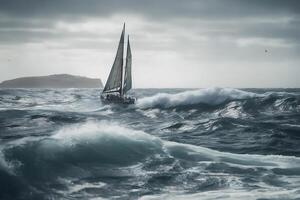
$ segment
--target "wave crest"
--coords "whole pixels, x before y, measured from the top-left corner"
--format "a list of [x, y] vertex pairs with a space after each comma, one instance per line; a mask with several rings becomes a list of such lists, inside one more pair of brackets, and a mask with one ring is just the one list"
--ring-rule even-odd
[[[89, 122], [82, 124], [67, 126], [61, 129], [55, 134], [50, 137], [35, 141], [29, 141], [22, 144], [19, 143], [14, 146], [9, 147], [5, 152], [9, 152], [8, 161], [16, 160], [22, 162], [21, 168], [40, 169], [44, 167], [49, 168], [53, 163], [52, 170], [60, 172], [61, 168], [56, 169], [57, 166], [64, 167], [76, 165], [114, 165], [119, 166], [130, 165], [144, 161], [150, 157], [158, 155], [169, 158], [198, 161], [205, 161], [222, 162], [241, 165], [251, 166], [256, 165], [256, 166], [289, 167], [290, 163], [299, 164], [300, 160], [296, 157], [278, 156], [244, 155], [221, 152], [198, 146], [166, 141], [141, 131], [135, 130], [107, 121], [101, 122]], [[289, 162], [289, 165], [284, 164]]]
[[[167, 141], [141, 131], [134, 130], [125, 126], [107, 121], [97, 122], [93, 121], [85, 123], [63, 127], [53, 135], [44, 137], [37, 140], [28, 140], [22, 143], [12, 143], [3, 150], [3, 158], [9, 162], [16, 161], [21, 163], [16, 169], [19, 176], [11, 176], [0, 169], [0, 184], [9, 181], [8, 188], [14, 187], [16, 191], [22, 192], [24, 187], [30, 196], [33, 189], [23, 186], [23, 182], [31, 187], [43, 190], [51, 184], [56, 185], [62, 184], [68, 187], [68, 183], [60, 183], [61, 177], [65, 180], [74, 180], [77, 185], [94, 179], [114, 186], [124, 177], [136, 184], [148, 185], [152, 187], [162, 187], [157, 181], [168, 180], [170, 185], [186, 182], [190, 185], [196, 182], [201, 186], [209, 183], [211, 187], [219, 187], [224, 185], [223, 178], [207, 178], [203, 182], [196, 177], [202, 177], [203, 173], [211, 174], [220, 173], [230, 174], [238, 173], [235, 179], [239, 180], [239, 174], [251, 173], [258, 178], [267, 171], [275, 176], [299, 175], [299, 168], [295, 167], [300, 165], [300, 158], [291, 156], [238, 154], [222, 152], [199, 146]], [[170, 174], [177, 174], [176, 179], [168, 179]], [[65, 187], [57, 190], [65, 192]], [[13, 196], [14, 192], [8, 191], [9, 195]], [[94, 187], [93, 182], [87, 187]], [[191, 191], [194, 186], [188, 187]]]
[[137, 106], [140, 108], [149, 108], [156, 107], [169, 108], [179, 106], [183, 106], [199, 104], [201, 103], [211, 105], [218, 105], [231, 100], [237, 100], [250, 98], [259, 97], [260, 95], [253, 93], [231, 88], [221, 88], [215, 87], [217, 88], [210, 88], [188, 91], [174, 94], [160, 93], [156, 95], [149, 97], [142, 98], [137, 101]]

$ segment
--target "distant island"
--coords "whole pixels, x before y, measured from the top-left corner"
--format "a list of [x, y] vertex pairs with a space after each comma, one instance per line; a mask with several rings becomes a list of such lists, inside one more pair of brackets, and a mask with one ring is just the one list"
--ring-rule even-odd
[[80, 76], [76, 76], [67, 74], [57, 74], [53, 75], [45, 76], [23, 77], [4, 81], [0, 84], [0, 88], [98, 88], [103, 87], [103, 85], [101, 79], [97, 79]]

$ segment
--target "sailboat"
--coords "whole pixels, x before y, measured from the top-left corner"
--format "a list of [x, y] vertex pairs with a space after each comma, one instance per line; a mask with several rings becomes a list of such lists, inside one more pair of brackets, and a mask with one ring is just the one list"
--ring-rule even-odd
[[132, 87], [132, 77], [131, 73], [132, 63], [132, 57], [129, 39], [128, 35], [127, 50], [125, 66], [123, 66], [124, 43], [125, 27], [125, 22], [123, 28], [120, 39], [116, 56], [112, 67], [104, 88], [102, 92], [101, 97], [102, 102], [106, 103], [135, 104], [136, 98], [135, 98], [126, 94]]

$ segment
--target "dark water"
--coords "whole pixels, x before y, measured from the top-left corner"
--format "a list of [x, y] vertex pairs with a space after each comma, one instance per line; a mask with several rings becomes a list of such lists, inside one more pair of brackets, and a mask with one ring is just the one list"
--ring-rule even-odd
[[100, 90], [83, 89], [53, 90], [28, 90], [24, 89], [10, 90], [0, 90], [0, 199], [212, 199], [300, 199], [300, 89], [279, 89], [241, 90], [225, 88], [211, 88], [196, 90], [159, 90], [147, 89], [133, 91], [139, 99], [135, 106], [102, 105], [99, 99]]

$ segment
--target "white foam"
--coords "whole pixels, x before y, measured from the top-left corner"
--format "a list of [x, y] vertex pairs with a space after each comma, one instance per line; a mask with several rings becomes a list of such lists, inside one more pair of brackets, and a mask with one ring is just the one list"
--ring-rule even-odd
[[241, 118], [250, 117], [249, 115], [244, 112], [241, 104], [243, 104], [240, 102], [230, 102], [225, 108], [221, 110], [216, 113], [217, 114], [220, 116], [224, 117], [237, 118]]
[[191, 105], [202, 103], [213, 105], [217, 105], [229, 100], [239, 99], [243, 99], [257, 97], [262, 96], [257, 94], [236, 89], [230, 88], [219, 88], [210, 88], [188, 91], [174, 94], [160, 93], [153, 96], [142, 98], [138, 100], [136, 105], [140, 108], [145, 108], [158, 107], [156, 106], [167, 108], [178, 106]]
[[271, 155], [266, 155], [244, 154], [237, 154], [225, 152], [221, 152], [203, 147], [187, 144], [182, 144], [174, 142], [170, 142], [164, 141], [164, 145], [170, 154], [174, 154], [178, 151], [187, 153], [187, 155], [195, 156], [200, 156], [204, 158], [207, 158], [213, 161], [218, 162], [224, 162], [230, 164], [237, 165], [254, 167], [273, 168], [292, 168], [296, 167], [300, 165], [300, 158], [293, 156]]
[[142, 131], [134, 130], [118, 124], [106, 121], [96, 122], [91, 121], [86, 123], [75, 125], [68, 126], [64, 127], [57, 132], [52, 138], [57, 139], [66, 144], [72, 145], [76, 143], [81, 143], [97, 141], [107, 142], [112, 141], [110, 142], [117, 141], [124, 141], [145, 142], [151, 145], [161, 145], [160, 139], [152, 136]]
[[155, 109], [143, 110], [138, 109], [138, 111], [139, 111], [145, 116], [153, 119], [156, 118], [157, 118], [157, 116], [160, 112], [160, 110], [159, 109]]
[[3, 170], [7, 172], [8, 173], [12, 174], [15, 172], [13, 172], [15, 167], [13, 163], [6, 160], [4, 155], [1, 149], [0, 150], [0, 170]]
[[270, 189], [266, 189], [258, 189], [250, 191], [246, 190], [241, 190], [226, 189], [214, 191], [207, 191], [199, 193], [193, 194], [172, 193], [159, 195], [148, 195], [140, 198], [140, 200], [154, 200], [158, 199], [171, 200], [192, 200], [196, 199], [211, 200], [219, 199], [230, 200], [236, 200], [245, 199], [249, 200], [264, 199], [268, 199], [272, 198], [279, 199], [292, 199], [299, 198], [300, 196], [299, 191], [296, 189], [282, 189], [278, 190], [278, 188], [274, 188]]
[[101, 182], [98, 182], [94, 183], [82, 183], [76, 184], [72, 183], [69, 187], [69, 193], [75, 193], [88, 188], [101, 188], [105, 186], [106, 184]]
[[[148, 134], [142, 131], [134, 130], [128, 127], [116, 123], [112, 123], [108, 121], [97, 122], [93, 121], [64, 127], [49, 138], [46, 137], [40, 138], [39, 154], [44, 152], [48, 157], [50, 153], [63, 153], [65, 149], [71, 148], [75, 145], [80, 144], [89, 147], [89, 144], [94, 144], [100, 148], [107, 148], [107, 152], [115, 151], [118, 152], [127, 149], [130, 154], [140, 150], [137, 155], [145, 154], [146, 155], [156, 153], [163, 154], [167, 156], [175, 157], [175, 159], [188, 159], [199, 158], [199, 162], [205, 161], [222, 162], [232, 165], [238, 165], [244, 167], [259, 167], [271, 169], [274, 168], [281, 168], [285, 169], [294, 168], [300, 165], [300, 158], [292, 156], [268, 155], [259, 155], [237, 154], [218, 151], [198, 146], [166, 141], [154, 136]], [[11, 169], [11, 164], [5, 160], [5, 155], [1, 154], [0, 150], [0, 167], [4, 169]], [[21, 145], [25, 146], [31, 142], [39, 142], [35, 140], [22, 140]], [[15, 146], [21, 146], [20, 143], [15, 143], [5, 147], [12, 148]], [[120, 150], [119, 146], [123, 146]]]
[[3, 154], [0, 150], [0, 168], [5, 169], [9, 168], [8, 167], [8, 165], [4, 158]]
[[[64, 145], [71, 146], [78, 143], [83, 144], [95, 142], [100, 143], [116, 143], [116, 145], [126, 144], [127, 143], [133, 145], [138, 143], [148, 147], [155, 148], [160, 152], [164, 152], [171, 156], [186, 155], [188, 160], [188, 156], [197, 156], [200, 158], [205, 158], [217, 162], [224, 162], [230, 164], [245, 166], [255, 167], [255, 166], [267, 168], [292, 168], [300, 165], [300, 158], [293, 156], [269, 155], [238, 154], [217, 151], [203, 147], [192, 145], [166, 141], [162, 140], [159, 138], [148, 134], [142, 131], [134, 130], [116, 123], [113, 123], [106, 121], [100, 122], [89, 122], [77, 125], [67, 126], [58, 131], [58, 132], [51, 137], [60, 141], [58, 142]], [[112, 149], [114, 145], [112, 144]]]

